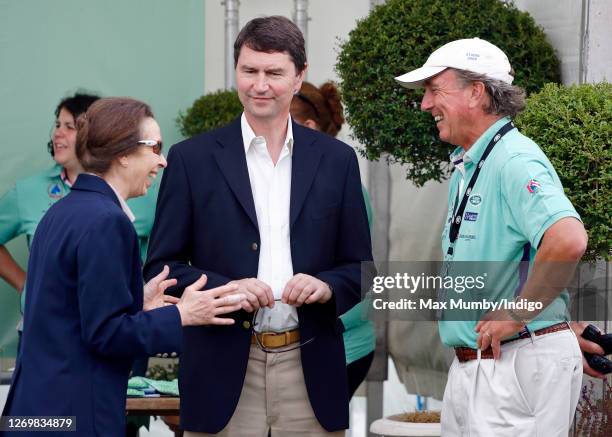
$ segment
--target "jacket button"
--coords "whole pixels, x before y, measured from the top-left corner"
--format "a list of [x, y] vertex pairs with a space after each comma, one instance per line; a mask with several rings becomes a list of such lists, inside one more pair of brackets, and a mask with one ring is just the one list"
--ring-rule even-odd
[[254, 251], [257, 251], [258, 249], [258, 244], [255, 242], [254, 241], [251, 245], [251, 249]]
[[249, 329], [251, 327], [251, 323], [250, 322], [245, 320], [244, 322], [243, 320], [243, 326], [245, 329]]

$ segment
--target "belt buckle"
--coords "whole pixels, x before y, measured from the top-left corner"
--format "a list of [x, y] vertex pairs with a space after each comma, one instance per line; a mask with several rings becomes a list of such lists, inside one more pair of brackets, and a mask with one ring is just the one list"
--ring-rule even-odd
[[[261, 342], [264, 347], [273, 349], [285, 346], [287, 343], [288, 336], [288, 332], [287, 331], [282, 333], [268, 332], [263, 332], [259, 334]], [[285, 343], [284, 344], [276, 345], [268, 345], [266, 340], [267, 338], [274, 339], [281, 337], [281, 336], [285, 339]]]

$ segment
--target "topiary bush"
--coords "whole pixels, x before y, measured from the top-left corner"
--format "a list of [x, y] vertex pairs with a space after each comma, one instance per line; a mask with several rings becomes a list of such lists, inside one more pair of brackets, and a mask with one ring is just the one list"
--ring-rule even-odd
[[544, 151], [557, 171], [569, 198], [582, 218], [589, 235], [589, 245], [584, 258], [590, 260], [600, 257], [608, 260], [612, 258], [612, 83], [601, 83], [567, 87], [548, 83], [539, 93], [532, 94], [528, 99], [526, 109], [517, 117], [516, 124], [523, 133], [534, 140]]
[[455, 39], [478, 37], [485, 39], [501, 48], [508, 56], [516, 72], [515, 84], [524, 87], [529, 92], [538, 91], [546, 82], [559, 82], [559, 62], [543, 31], [527, 13], [519, 11], [515, 6], [495, 0], [390, 0], [377, 7], [350, 32], [348, 40], [341, 43], [336, 69], [341, 81], [341, 89], [347, 112], [347, 119], [353, 130], [355, 138], [366, 146], [361, 152], [367, 159], [375, 160], [387, 152], [391, 161], [407, 164], [407, 177], [419, 186], [431, 179], [440, 180], [447, 175], [449, 154], [452, 146], [439, 142], [437, 129], [430, 114], [420, 111], [421, 90], [407, 91], [394, 82], [394, 77], [421, 66], [435, 49]]
[[176, 121], [182, 135], [188, 137], [220, 127], [228, 123], [241, 114], [243, 108], [241, 103], [235, 90], [219, 90], [212, 93], [206, 94], [197, 99], [190, 108], [183, 112], [181, 111]]

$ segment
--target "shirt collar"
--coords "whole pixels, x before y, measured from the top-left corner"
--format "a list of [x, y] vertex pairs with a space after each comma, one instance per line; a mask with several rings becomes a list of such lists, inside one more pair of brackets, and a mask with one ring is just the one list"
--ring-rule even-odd
[[[250, 147], [255, 143], [265, 142], [265, 138], [261, 136], [256, 136], [253, 130], [249, 124], [243, 111], [241, 118], [241, 127], [243, 142], [245, 150], [245, 154], [249, 152]], [[284, 144], [288, 149], [290, 156], [293, 148], [294, 138], [293, 139], [292, 121], [291, 116], [288, 117], [287, 133]]]
[[510, 121], [510, 117], [502, 117], [490, 126], [476, 141], [464, 155], [463, 159], [465, 163], [477, 163], [481, 158], [486, 148], [490, 141], [493, 137], [503, 125]]
[[450, 155], [449, 157], [450, 163], [454, 166], [456, 166], [462, 163], [463, 163], [463, 158], [465, 154], [465, 150], [461, 147], [457, 147]]
[[72, 188], [72, 184], [68, 178], [67, 173], [65, 167], [61, 167], [61, 170], [59, 176], [64, 184], [69, 187]]
[[52, 166], [48, 169], [47, 173], [48, 177], [53, 178], [59, 178], [62, 182], [65, 186], [66, 185], [71, 188], [71, 187], [65, 173], [64, 167], [54, 162]]
[[[116, 189], [111, 183], [105, 180], [106, 183], [108, 184], [115, 194], [118, 200], [121, 207], [121, 208], [127, 216], [131, 222], [135, 222], [135, 217], [129, 206]], [[92, 173], [86, 173], [94, 176], [99, 177], [101, 177], [97, 175]]]

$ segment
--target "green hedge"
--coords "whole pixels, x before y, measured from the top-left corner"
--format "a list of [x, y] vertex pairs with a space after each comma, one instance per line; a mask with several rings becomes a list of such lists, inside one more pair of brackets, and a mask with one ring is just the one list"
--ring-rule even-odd
[[601, 257], [608, 260], [612, 258], [612, 83], [601, 83], [566, 87], [552, 84], [546, 85], [542, 91], [529, 97], [526, 110], [516, 119], [517, 126], [526, 135], [534, 140], [543, 149], [558, 173], [568, 196], [581, 216], [589, 235], [589, 244], [586, 259]]
[[496, 0], [389, 0], [384, 4], [376, 8], [350, 32], [348, 40], [341, 44], [336, 69], [341, 80], [341, 89], [347, 113], [347, 118], [356, 138], [366, 147], [361, 153], [371, 160], [378, 159], [385, 152], [390, 155], [390, 160], [406, 164], [407, 177], [420, 186], [430, 179], [439, 180], [447, 175], [450, 146], [439, 141], [436, 127], [430, 114], [419, 111], [422, 91], [406, 91], [394, 81], [394, 77], [421, 66], [435, 49], [453, 40], [478, 36], [495, 44], [505, 51], [516, 72], [515, 83], [531, 92], [538, 90], [547, 82], [559, 82], [559, 64], [553, 49], [547, 41], [543, 31], [527, 13], [521, 12], [514, 7]]
[[206, 94], [197, 99], [190, 108], [183, 112], [181, 111], [176, 121], [181, 133], [186, 137], [190, 137], [222, 126], [230, 122], [242, 113], [243, 109], [242, 105], [235, 90], [219, 90], [212, 93]]

